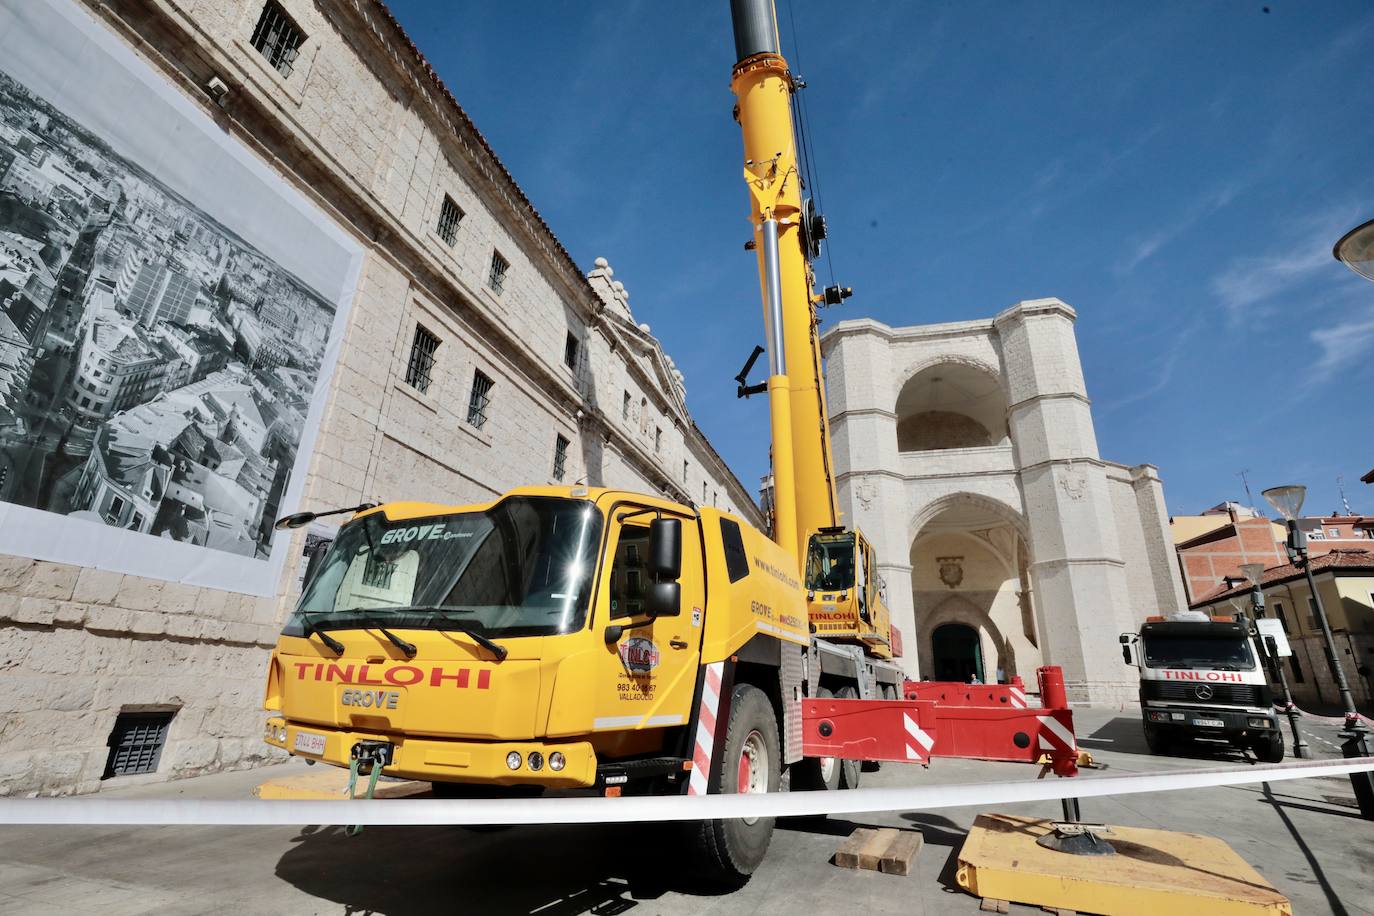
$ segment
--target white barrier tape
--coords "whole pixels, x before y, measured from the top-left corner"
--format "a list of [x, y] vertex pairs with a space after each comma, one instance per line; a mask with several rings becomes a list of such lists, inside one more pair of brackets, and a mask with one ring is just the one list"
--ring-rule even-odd
[[616, 798], [588, 797], [471, 800], [411, 799], [347, 801], [317, 800], [193, 800], [65, 798], [0, 800], [0, 825], [207, 825], [232, 826], [381, 825], [513, 825], [697, 820], [727, 818], [786, 817], [979, 807], [1041, 801], [1148, 793], [1351, 774], [1374, 769], [1374, 756], [1337, 762], [1317, 761], [1294, 764], [1122, 776], [1099, 776], [1064, 779], [748, 795], [665, 796]]

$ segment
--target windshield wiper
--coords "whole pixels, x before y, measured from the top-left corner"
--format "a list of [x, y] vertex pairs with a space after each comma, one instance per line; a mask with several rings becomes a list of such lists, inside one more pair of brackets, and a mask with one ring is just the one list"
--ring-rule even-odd
[[385, 636], [392, 644], [398, 648], [409, 658], [414, 658], [418, 651], [415, 645], [400, 638], [379, 623], [378, 618], [367, 610], [362, 608], [356, 608], [352, 610], [366, 620], [372, 622], [372, 628], [377, 630]]
[[342, 655], [347, 647], [329, 635], [315, 624], [311, 616], [313, 612], [302, 609], [300, 613], [306, 624], [305, 635], [307, 640], [311, 634], [318, 635], [323, 643], [337, 655]]
[[430, 620], [438, 620], [448, 625], [442, 629], [465, 633], [481, 646], [494, 654], [498, 660], [504, 660], [508, 654], [508, 648], [495, 642], [475, 628], [480, 625], [473, 621], [460, 621], [436, 612]]

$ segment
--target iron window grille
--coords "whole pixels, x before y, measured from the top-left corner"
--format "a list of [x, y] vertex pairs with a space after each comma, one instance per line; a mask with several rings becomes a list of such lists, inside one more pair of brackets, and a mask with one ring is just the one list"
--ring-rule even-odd
[[110, 750], [103, 778], [156, 772], [174, 711], [145, 713], [122, 713], [118, 715], [108, 742]]
[[580, 342], [577, 336], [573, 332], [568, 332], [565, 342], [564, 361], [566, 366], [574, 371], [578, 370], [578, 365], [580, 346]]
[[455, 243], [458, 229], [464, 214], [451, 197], [445, 194], [441, 207], [437, 229], [437, 232], [446, 243], [451, 246]]
[[654, 437], [654, 447], [655, 453], [661, 452], [662, 436], [662, 429], [656, 426]]
[[553, 476], [555, 480], [560, 481], [564, 479], [566, 468], [567, 449], [570, 443], [568, 439], [559, 433], [556, 437], [553, 467]]
[[439, 339], [422, 325], [417, 324], [406, 372], [406, 383], [422, 393], [426, 393], [431, 383], [436, 350], [440, 343]]
[[249, 41], [283, 77], [290, 77], [306, 36], [276, 0], [267, 0]]
[[630, 416], [632, 399], [629, 392], [625, 391], [623, 396], [622, 413], [622, 420], [629, 420]]
[[502, 293], [510, 265], [508, 261], [498, 252], [493, 252], [489, 270], [488, 283], [489, 288], [498, 295]]
[[487, 408], [490, 402], [490, 396], [493, 386], [493, 381], [479, 370], [475, 370], [468, 408], [467, 422], [474, 427], [480, 429], [487, 422]]

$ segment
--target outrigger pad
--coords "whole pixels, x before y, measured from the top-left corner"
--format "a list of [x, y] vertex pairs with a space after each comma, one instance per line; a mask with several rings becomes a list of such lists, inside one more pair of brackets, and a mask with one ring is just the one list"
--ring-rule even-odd
[[1055, 821], [999, 814], [978, 815], [959, 854], [956, 879], [961, 887], [975, 896], [1080, 912], [1149, 916], [1166, 912], [1203, 913], [1215, 916], [1292, 913], [1291, 903], [1221, 839], [1195, 834], [1116, 826], [1109, 828], [1115, 856], [1068, 855], [1039, 843], [1042, 837], [1054, 835]]

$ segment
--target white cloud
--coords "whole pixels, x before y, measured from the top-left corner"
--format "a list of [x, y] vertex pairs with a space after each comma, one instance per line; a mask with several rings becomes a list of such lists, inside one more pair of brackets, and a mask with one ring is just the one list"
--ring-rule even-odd
[[1332, 267], [1332, 259], [1328, 243], [1327, 247], [1307, 246], [1282, 254], [1237, 259], [1213, 279], [1212, 288], [1233, 324], [1239, 323], [1254, 305], [1283, 294], [1317, 274]]
[[1223, 182], [1209, 194], [1204, 195], [1182, 213], [1178, 219], [1137, 242], [1131, 252], [1117, 267], [1118, 274], [1129, 273], [1163, 247], [1185, 233], [1200, 221], [1228, 205], [1241, 193], [1258, 180], [1258, 173], [1251, 174]]
[[1309, 337], [1322, 351], [1315, 369], [1308, 377], [1314, 384], [1327, 381], [1365, 355], [1374, 345], [1374, 309], [1356, 318], [1311, 331]]

